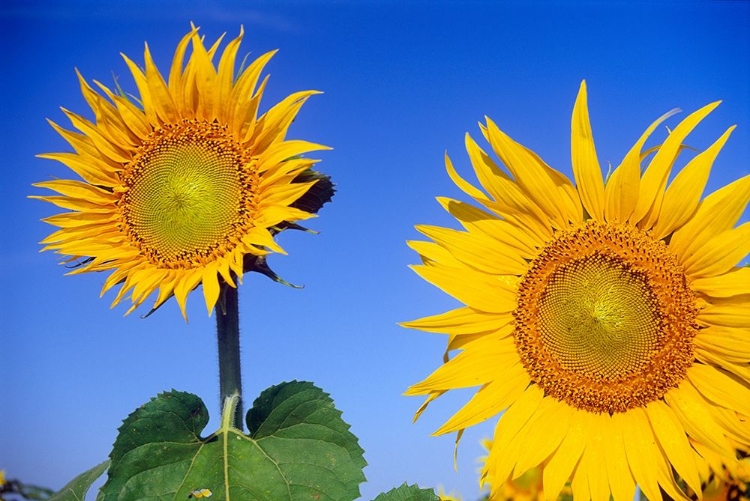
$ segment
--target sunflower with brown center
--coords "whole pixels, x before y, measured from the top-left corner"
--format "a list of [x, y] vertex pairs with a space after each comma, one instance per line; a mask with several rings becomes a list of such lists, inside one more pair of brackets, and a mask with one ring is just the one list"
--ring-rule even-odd
[[[605, 182], [595, 152], [584, 81], [573, 111], [571, 145], [575, 183], [543, 162], [535, 153], [512, 140], [488, 119], [481, 132], [508, 171], [502, 170], [468, 134], [465, 143], [482, 191], [460, 177], [446, 155], [446, 167], [453, 182], [482, 207], [443, 197], [437, 200], [463, 225], [464, 231], [432, 226], [416, 227], [433, 242], [409, 242], [423, 260], [414, 269], [420, 276], [467, 305], [443, 314], [404, 323], [407, 327], [449, 334], [448, 349], [461, 351], [424, 380], [410, 387], [406, 394], [428, 396], [417, 415], [433, 400], [451, 389], [478, 387], [476, 395], [435, 433], [458, 432], [500, 413], [493, 445], [484, 467], [483, 478], [516, 479], [542, 463], [545, 499], [555, 500], [569, 478], [575, 500], [632, 500], [637, 483], [650, 500], [661, 499], [661, 489], [674, 499], [685, 497], [672, 472], [676, 472], [694, 492], [701, 492], [700, 471], [708, 465], [706, 450], [730, 464], [736, 460], [732, 443], [750, 446], [750, 268], [737, 266], [750, 252], [750, 222], [735, 226], [750, 198], [750, 176], [746, 176], [701, 199], [712, 164], [734, 127], [686, 163], [669, 184], [670, 173], [688, 135], [719, 103], [713, 103], [691, 114], [675, 127], [660, 146], [644, 152], [644, 144], [656, 127], [673, 113], [654, 121]], [[655, 151], [643, 173], [640, 163]]]
[[[159, 74], [146, 44], [144, 70], [123, 55], [138, 88], [138, 100], [94, 82], [101, 92], [97, 92], [78, 74], [82, 93], [95, 114], [95, 122], [63, 109], [79, 133], [51, 124], [72, 146], [75, 153], [50, 153], [39, 156], [60, 161], [80, 176], [81, 180], [56, 180], [34, 184], [57, 192], [59, 196], [33, 196], [70, 210], [43, 220], [59, 229], [42, 241], [45, 249], [69, 256], [68, 261], [82, 261], [71, 273], [113, 270], [103, 286], [102, 294], [117, 284], [123, 284], [111, 306], [115, 306], [129, 291], [133, 310], [158, 289], [154, 310], [174, 294], [185, 318], [186, 296], [201, 283], [209, 315], [218, 301], [221, 280], [234, 287], [248, 269], [273, 275], [264, 264], [266, 254], [283, 251], [272, 237], [284, 228], [299, 227], [294, 223], [314, 216], [321, 204], [302, 203], [322, 176], [310, 169], [316, 161], [302, 156], [306, 152], [329, 148], [305, 141], [285, 139], [289, 127], [303, 103], [316, 91], [294, 93], [261, 115], [258, 108], [268, 77], [259, 84], [261, 72], [275, 52], [266, 53], [235, 74], [236, 58], [243, 33], [226, 45], [216, 67], [213, 62], [222, 38], [207, 50], [195, 27], [178, 44], [167, 81]], [[187, 48], [193, 48], [185, 64]]]

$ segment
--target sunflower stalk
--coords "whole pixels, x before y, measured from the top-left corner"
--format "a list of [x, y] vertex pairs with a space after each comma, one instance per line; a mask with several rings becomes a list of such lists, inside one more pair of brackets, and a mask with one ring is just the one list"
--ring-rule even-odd
[[232, 425], [239, 430], [243, 430], [242, 388], [241, 381], [240, 348], [238, 289], [222, 282], [221, 287], [221, 298], [220, 302], [221, 308], [217, 308], [216, 314], [219, 363], [220, 399], [222, 404], [235, 394], [239, 396], [232, 421]]

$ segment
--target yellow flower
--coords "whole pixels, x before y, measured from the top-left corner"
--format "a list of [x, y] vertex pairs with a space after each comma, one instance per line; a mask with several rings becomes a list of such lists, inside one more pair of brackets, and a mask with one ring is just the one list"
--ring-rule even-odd
[[0, 470], [0, 487], [4, 486], [6, 483], [6, 474], [4, 469], [2, 470]]
[[[78, 133], [50, 123], [71, 145], [76, 153], [48, 153], [39, 156], [60, 161], [78, 175], [82, 180], [55, 180], [34, 184], [60, 194], [51, 196], [34, 196], [70, 211], [43, 220], [59, 229], [43, 240], [44, 248], [83, 262], [72, 273], [113, 270], [103, 286], [102, 294], [117, 284], [123, 284], [112, 305], [116, 305], [129, 291], [132, 304], [128, 314], [158, 289], [154, 310], [174, 294], [184, 315], [187, 295], [201, 283], [209, 316], [219, 296], [219, 277], [231, 286], [254, 266], [270, 276], [263, 257], [272, 252], [285, 252], [273, 239], [274, 234], [312, 216], [320, 207], [300, 202], [321, 176], [310, 169], [315, 162], [300, 155], [327, 147], [300, 140], [285, 140], [288, 128], [302, 105], [316, 90], [293, 93], [260, 116], [258, 107], [268, 78], [258, 84], [261, 72], [275, 51], [264, 54], [235, 75], [236, 57], [244, 32], [226, 45], [216, 67], [213, 62], [222, 38], [207, 49], [195, 26], [178, 44], [167, 81], [158, 71], [146, 44], [143, 70], [123, 55], [138, 88], [139, 98], [131, 99], [96, 82], [98, 93], [79, 75], [81, 89], [96, 118], [93, 122], [63, 108]], [[193, 49], [184, 64], [189, 45]]]
[[750, 222], [734, 227], [750, 198], [750, 175], [736, 181], [701, 199], [712, 163], [734, 127], [686, 164], [668, 185], [672, 166], [691, 130], [719, 104], [713, 103], [686, 117], [658, 148], [643, 174], [644, 142], [670, 113], [653, 122], [605, 183], [596, 154], [588, 113], [585, 81], [582, 85], [572, 114], [572, 163], [576, 184], [544, 163], [535, 153], [512, 140], [488, 119], [481, 132], [510, 173], [503, 172], [468, 134], [465, 143], [482, 191], [460, 177], [446, 156], [447, 171], [454, 182], [483, 208], [452, 199], [437, 199], [463, 225], [465, 232], [427, 225], [416, 228], [434, 242], [409, 242], [423, 260], [414, 271], [467, 306], [446, 313], [405, 323], [407, 327], [448, 334], [448, 350], [462, 350], [423, 381], [410, 387], [406, 394], [428, 396], [418, 415], [428, 403], [450, 389], [479, 387], [472, 399], [435, 432], [441, 434], [464, 429], [501, 413], [483, 478], [515, 479], [544, 462], [543, 483], [546, 500], [555, 500], [569, 478], [575, 499], [599, 501], [633, 499], [636, 483], [651, 500], [661, 499], [660, 488], [673, 498], [684, 497], [672, 473], [673, 468], [694, 491], [700, 489], [699, 467], [706, 461], [692, 442], [732, 462], [736, 460], [728, 438], [750, 445], [750, 343], [747, 330], [750, 319], [750, 268], [736, 266], [750, 251]]
[[[698, 448], [702, 456], [706, 458], [707, 464], [699, 472], [702, 481], [701, 488], [703, 501], [750, 501], [750, 458], [747, 452], [742, 450], [736, 451], [740, 461], [728, 461], [724, 458], [705, 448]], [[700, 499], [694, 491], [688, 488], [687, 493], [691, 499]], [[735, 444], [731, 439], [730, 443]]]
[[443, 486], [439, 486], [438, 489], [438, 496], [440, 500], [441, 501], [461, 501], [461, 497], [453, 494], [454, 493], [448, 494], [444, 491]]

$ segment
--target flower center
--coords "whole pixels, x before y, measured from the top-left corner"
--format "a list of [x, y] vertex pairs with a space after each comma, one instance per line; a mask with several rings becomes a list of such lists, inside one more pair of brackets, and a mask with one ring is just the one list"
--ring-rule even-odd
[[173, 268], [191, 267], [196, 263], [206, 263], [217, 250], [234, 247], [236, 229], [244, 225], [247, 218], [245, 208], [252, 197], [252, 184], [243, 168], [247, 162], [238, 142], [229, 135], [225, 126], [214, 123], [186, 120], [177, 124], [166, 124], [152, 133], [129, 165], [124, 176], [125, 190], [119, 202], [126, 231], [133, 243], [156, 265]]
[[658, 321], [647, 280], [642, 274], [631, 270], [621, 262], [600, 254], [571, 262], [558, 268], [548, 279], [548, 284], [541, 298], [539, 311], [540, 317], [541, 336], [545, 345], [565, 369], [612, 378], [634, 373], [643, 368], [649, 355], [657, 344], [659, 331]]
[[516, 320], [515, 341], [522, 360], [533, 381], [541, 386], [546, 393], [575, 407], [593, 412], [622, 412], [657, 399], [682, 380], [693, 360], [692, 340], [696, 332], [695, 317], [697, 313], [694, 295], [687, 286], [684, 274], [675, 256], [664, 243], [633, 227], [590, 221], [583, 226], [561, 233], [543, 249], [521, 281], [518, 306], [514, 314]]

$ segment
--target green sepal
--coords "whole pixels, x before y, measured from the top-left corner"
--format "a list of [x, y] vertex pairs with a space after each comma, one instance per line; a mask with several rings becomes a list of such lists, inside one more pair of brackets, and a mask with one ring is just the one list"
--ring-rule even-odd
[[323, 205], [331, 201], [335, 191], [335, 187], [329, 176], [311, 169], [307, 169], [294, 178], [293, 183], [304, 183], [316, 181], [307, 192], [294, 202], [290, 204], [291, 206], [305, 211], [312, 214], [317, 214]]
[[434, 490], [420, 488], [416, 485], [408, 485], [405, 483], [400, 486], [377, 496], [373, 501], [440, 501], [440, 497], [435, 494]]
[[280, 277], [269, 267], [265, 256], [257, 256], [249, 254], [244, 256], [243, 265], [243, 273], [256, 272], [261, 274], [280, 284], [297, 289], [301, 289], [305, 286], [295, 285], [285, 280]]

